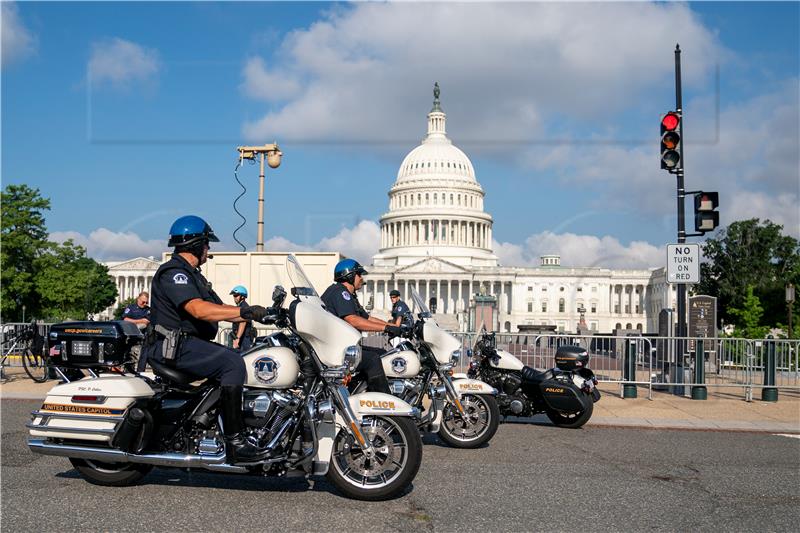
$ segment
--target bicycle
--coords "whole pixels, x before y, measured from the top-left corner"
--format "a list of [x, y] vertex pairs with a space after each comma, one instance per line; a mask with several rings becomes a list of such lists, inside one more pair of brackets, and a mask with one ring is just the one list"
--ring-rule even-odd
[[0, 375], [3, 375], [6, 361], [15, 351], [21, 351], [22, 366], [25, 372], [34, 382], [42, 383], [48, 380], [49, 376], [49, 358], [43, 353], [44, 347], [44, 337], [39, 334], [34, 322], [30, 326], [26, 327], [21, 331], [6, 341], [11, 343], [10, 347], [4, 351], [2, 359], [0, 361]]

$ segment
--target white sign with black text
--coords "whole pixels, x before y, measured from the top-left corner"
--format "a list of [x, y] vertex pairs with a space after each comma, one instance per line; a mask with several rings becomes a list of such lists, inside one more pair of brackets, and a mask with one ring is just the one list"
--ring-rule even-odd
[[667, 244], [667, 282], [678, 284], [695, 284], [700, 282], [700, 249], [699, 244]]

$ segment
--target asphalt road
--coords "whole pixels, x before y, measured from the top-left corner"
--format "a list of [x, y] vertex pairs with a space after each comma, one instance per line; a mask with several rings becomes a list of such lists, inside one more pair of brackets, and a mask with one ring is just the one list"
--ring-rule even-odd
[[6, 400], [2, 402], [2, 529], [8, 531], [332, 531], [350, 529], [370, 531], [589, 531], [694, 530], [753, 531], [795, 530], [800, 522], [800, 439], [767, 434], [590, 427], [579, 430], [560, 429], [544, 424], [504, 423], [488, 447], [477, 450], [456, 450], [426, 436], [423, 464], [410, 492], [390, 502], [368, 503], [344, 499], [323, 479], [270, 479], [162, 469], [152, 471], [138, 487], [102, 488], [83, 481], [65, 458], [36, 456], [25, 447], [27, 414], [40, 402]]

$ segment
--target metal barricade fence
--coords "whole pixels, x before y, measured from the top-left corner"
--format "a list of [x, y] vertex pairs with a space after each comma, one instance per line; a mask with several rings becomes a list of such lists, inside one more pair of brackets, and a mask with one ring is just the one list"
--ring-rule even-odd
[[[793, 394], [800, 394], [800, 341], [780, 339], [700, 338], [555, 334], [496, 333], [496, 348], [506, 350], [527, 365], [541, 370], [553, 367], [556, 350], [562, 345], [578, 345], [586, 348], [590, 356], [589, 368], [593, 370], [599, 382], [619, 384], [621, 392], [624, 384], [647, 388], [648, 398], [652, 398], [653, 390], [689, 396], [693, 387], [701, 386], [734, 393], [743, 392], [745, 399], [751, 402], [754, 390], [772, 387]], [[466, 372], [479, 334], [472, 332], [453, 332], [462, 343], [462, 355], [455, 372]], [[776, 372], [774, 385], [765, 382], [765, 361], [769, 350], [774, 350]], [[371, 334], [364, 338], [363, 345], [384, 348], [389, 347], [385, 334]], [[699, 375], [696, 370], [697, 348], [702, 345], [702, 371]], [[631, 357], [635, 360], [629, 365], [626, 376], [626, 363]], [[702, 383], [696, 379], [702, 375]]]
[[[31, 325], [30, 323], [12, 322], [0, 324], [0, 348], [2, 351], [1, 357], [9, 356], [2, 365], [7, 366], [22, 366], [22, 362], [20, 356], [25, 347], [25, 343], [18, 343], [12, 348], [14, 338]], [[36, 324], [36, 326], [40, 335], [47, 339], [51, 323]]]

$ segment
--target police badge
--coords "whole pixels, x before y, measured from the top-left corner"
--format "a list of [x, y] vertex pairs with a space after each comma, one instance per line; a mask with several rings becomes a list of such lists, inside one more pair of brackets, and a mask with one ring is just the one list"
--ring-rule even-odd
[[262, 357], [254, 362], [254, 371], [256, 379], [262, 383], [267, 384], [271, 384], [277, 379], [278, 375], [277, 371], [279, 364], [270, 357]]
[[406, 372], [407, 368], [407, 364], [406, 360], [402, 357], [397, 357], [391, 360], [391, 367], [394, 372], [398, 374], [402, 374]]

